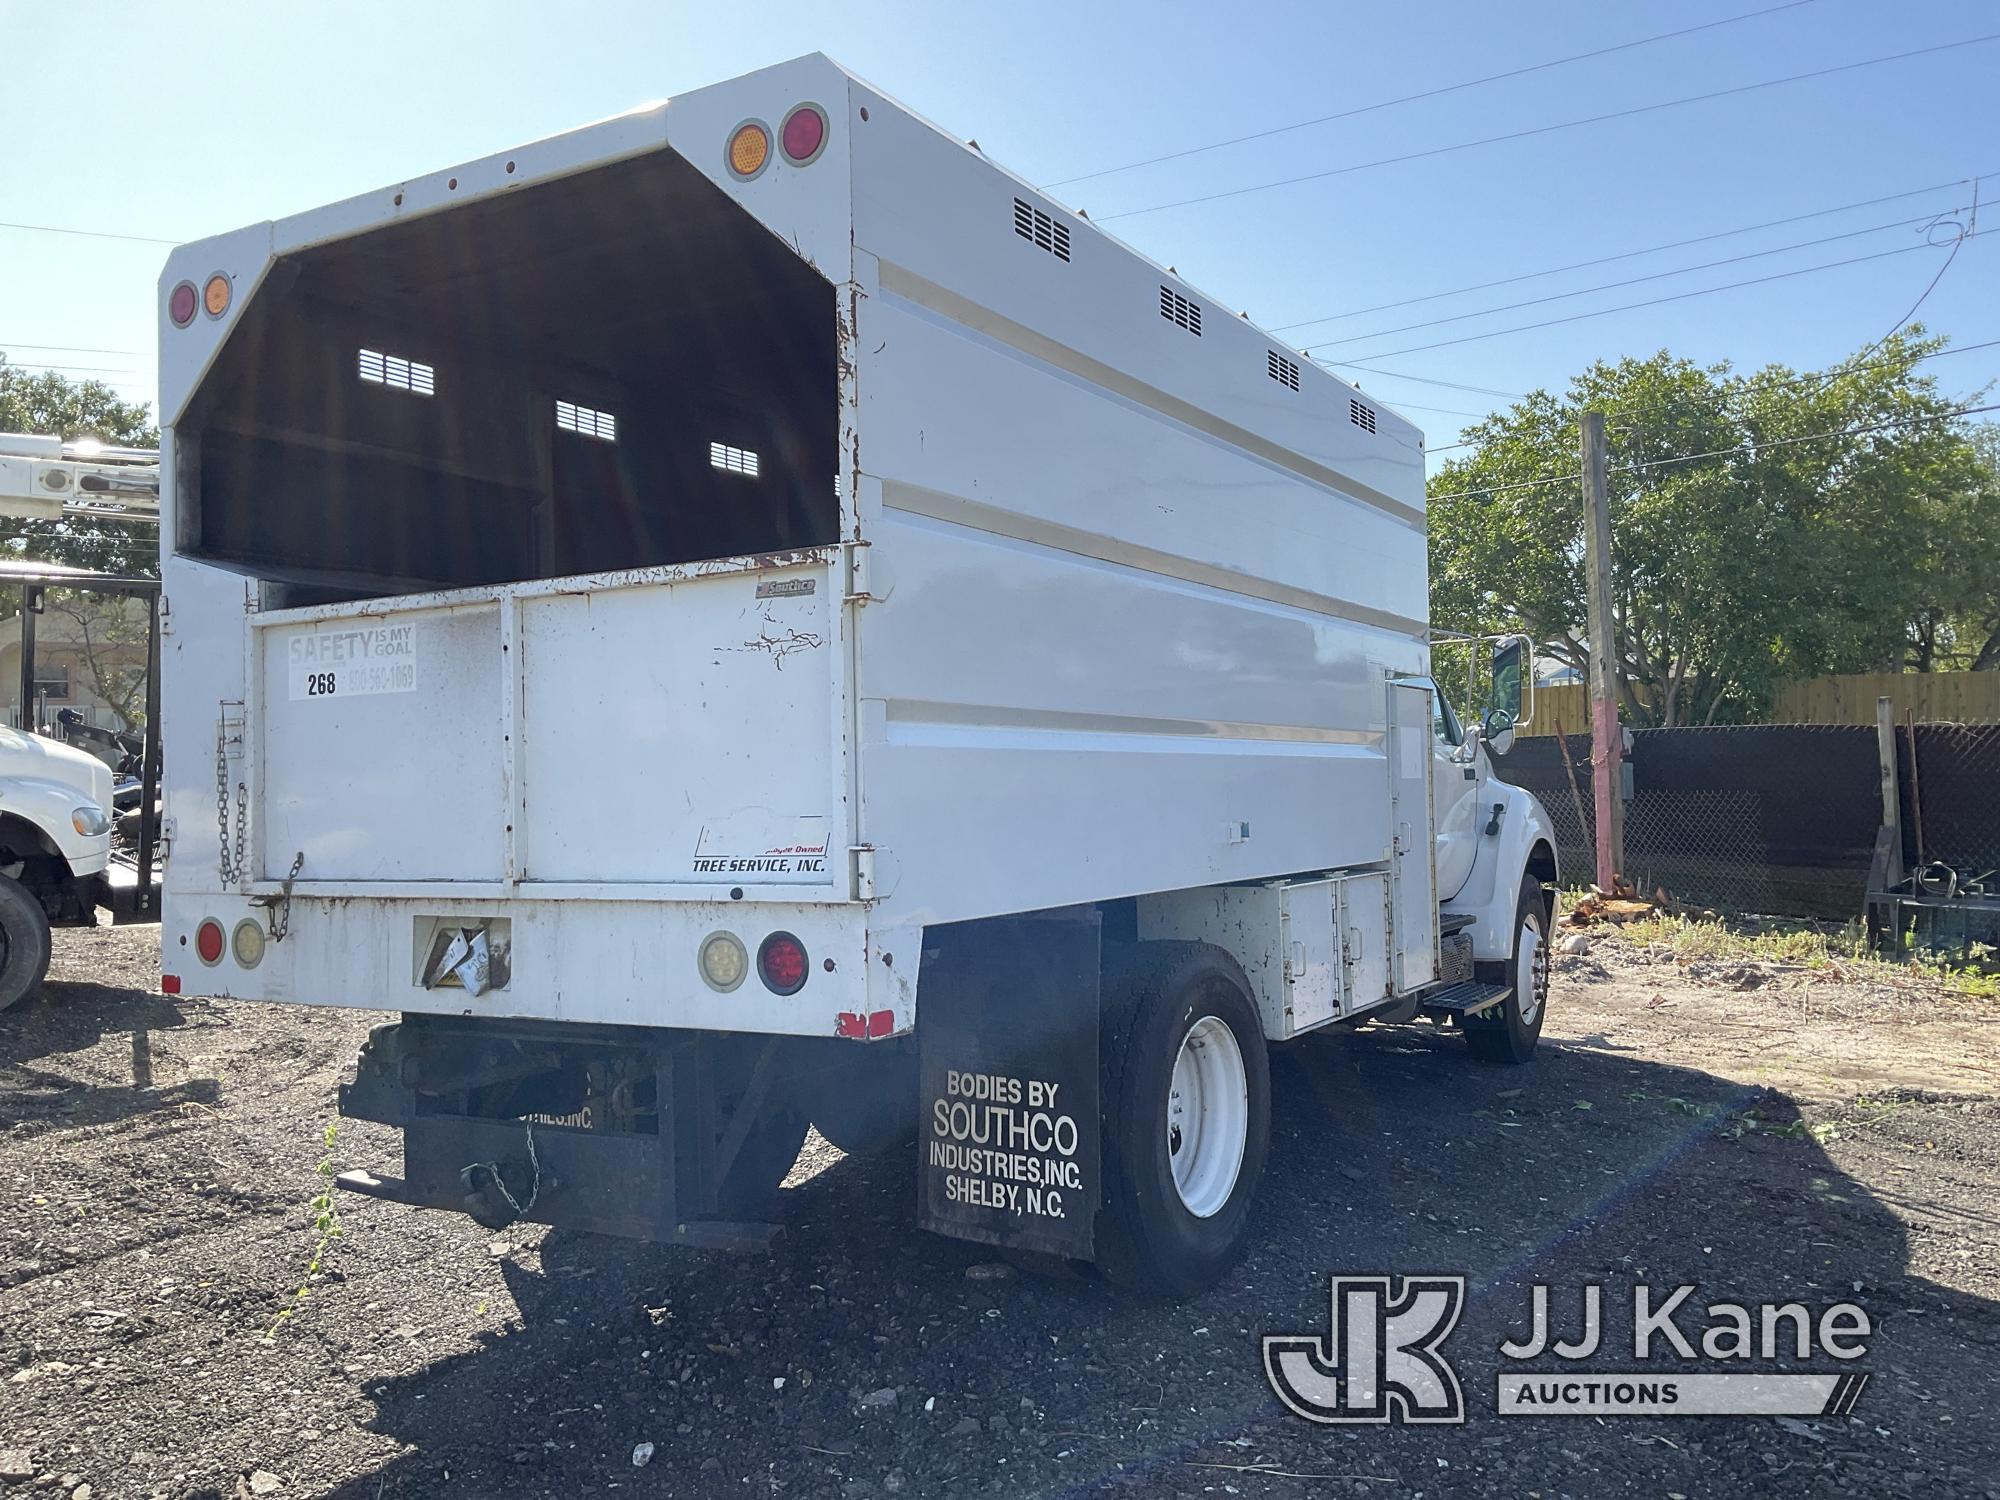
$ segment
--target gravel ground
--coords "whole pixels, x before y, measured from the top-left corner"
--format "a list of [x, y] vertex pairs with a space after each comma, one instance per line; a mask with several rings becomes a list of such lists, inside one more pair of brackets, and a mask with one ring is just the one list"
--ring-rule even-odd
[[[373, 1016], [160, 997], [154, 928], [60, 933], [47, 993], [0, 1017], [0, 1468], [31, 1466], [9, 1495], [123, 1496], [740, 1495], [822, 1496], [1027, 1494], [1660, 1496], [1672, 1500], [1728, 1495], [1999, 1496], [2000, 1320], [2000, 1010], [1897, 985], [1748, 964], [1685, 967], [1609, 935], [1560, 962], [1542, 1054], [1524, 1070], [1475, 1066], [1454, 1037], [1417, 1026], [1318, 1037], [1277, 1056], [1273, 1155], [1249, 1256], [1224, 1286], [1186, 1306], [1121, 1300], [1090, 1281], [1022, 1277], [978, 1249], [914, 1230], [915, 1156], [853, 1162], [813, 1138], [785, 1196], [786, 1237], [767, 1259], [674, 1252], [534, 1228], [494, 1238], [466, 1221], [364, 1200], [341, 1203], [344, 1231], [293, 1319], [264, 1339], [314, 1251], [310, 1204], [335, 1088]], [[1491, 1408], [1498, 1342], [1526, 1331], [1527, 1283], [1552, 1283], [1559, 1317], [1587, 1279], [1605, 1282], [1608, 1309], [1636, 1281], [1701, 1284], [1700, 1301], [1855, 1298], [1876, 1320], [1867, 1393], [1847, 1420], [1505, 1418]], [[1259, 1335], [1324, 1331], [1328, 1272], [1464, 1272], [1472, 1297], [1452, 1344], [1472, 1416], [1457, 1428], [1316, 1428], [1282, 1412], [1260, 1374]], [[392, 1133], [346, 1124], [333, 1151], [340, 1167], [400, 1168]]]

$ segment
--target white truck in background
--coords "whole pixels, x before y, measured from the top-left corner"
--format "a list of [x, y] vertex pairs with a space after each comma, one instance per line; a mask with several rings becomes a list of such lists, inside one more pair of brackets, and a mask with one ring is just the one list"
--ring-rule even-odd
[[1492, 714], [1463, 727], [1430, 683], [1422, 435], [1402, 418], [817, 54], [561, 136], [176, 250], [161, 280], [167, 870], [161, 982], [171, 992], [400, 1012], [371, 1035], [341, 1109], [403, 1129], [403, 1178], [349, 1174], [343, 1185], [409, 1203], [687, 1244], [756, 1244], [809, 1123], [854, 1152], [918, 1142], [920, 1222], [962, 1238], [1100, 1263], [1118, 1280], [1191, 1294], [1236, 1255], [1270, 1139], [1268, 1047], [1323, 1027], [1419, 1017], [1461, 1027], [1478, 1057], [1525, 1061], [1541, 1027], [1554, 844], [1535, 800], [1491, 774], [1518, 715], [1523, 642], [1500, 645]]
[[[147, 580], [110, 580], [87, 570], [12, 559], [0, 563], [0, 594], [21, 590], [19, 728], [0, 727], [0, 1012], [37, 990], [51, 962], [51, 926], [95, 926], [99, 906], [131, 918], [140, 904], [136, 873], [113, 862], [114, 774], [105, 759], [36, 731], [34, 616], [44, 587], [95, 590], [108, 583], [120, 593], [150, 591]], [[42, 435], [0, 433], [0, 515], [23, 518], [152, 519], [156, 514], [159, 474], [156, 453]]]

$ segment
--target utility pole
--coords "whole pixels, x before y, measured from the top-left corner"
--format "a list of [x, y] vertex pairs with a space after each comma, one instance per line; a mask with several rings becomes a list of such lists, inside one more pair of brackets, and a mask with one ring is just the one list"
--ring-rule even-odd
[[1589, 683], [1592, 713], [1592, 763], [1596, 836], [1597, 886], [1608, 893], [1613, 889], [1624, 864], [1622, 784], [1623, 739], [1618, 717], [1615, 638], [1612, 609], [1611, 531], [1607, 500], [1605, 427], [1602, 412], [1587, 411], [1580, 414], [1581, 466], [1585, 512], [1585, 568], [1588, 603]]

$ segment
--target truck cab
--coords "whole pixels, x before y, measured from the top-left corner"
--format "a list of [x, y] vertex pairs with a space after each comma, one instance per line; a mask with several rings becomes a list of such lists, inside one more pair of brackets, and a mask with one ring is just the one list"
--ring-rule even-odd
[[113, 776], [98, 757], [43, 736], [0, 726], [0, 1011], [20, 1001], [41, 985], [51, 958], [51, 926], [95, 925], [97, 907], [113, 905], [108, 876], [112, 839]]

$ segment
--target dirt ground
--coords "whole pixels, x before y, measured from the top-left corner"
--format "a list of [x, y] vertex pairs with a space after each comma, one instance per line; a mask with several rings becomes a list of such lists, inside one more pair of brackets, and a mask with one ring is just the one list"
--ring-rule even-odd
[[[1273, 1153], [1248, 1258], [1224, 1286], [1185, 1306], [1125, 1299], [1091, 1282], [1019, 1276], [979, 1249], [914, 1230], [915, 1155], [855, 1162], [812, 1139], [784, 1199], [786, 1234], [769, 1258], [694, 1254], [532, 1229], [492, 1236], [464, 1220], [360, 1199], [340, 1205], [344, 1229], [294, 1319], [264, 1339], [313, 1252], [310, 1203], [335, 1089], [374, 1015], [210, 1003], [157, 994], [156, 928], [60, 934], [47, 993], [0, 1017], [0, 1470], [27, 1463], [8, 1496], [571, 1496], [583, 1493], [840, 1497], [1080, 1494], [1592, 1497], [1790, 1495], [2000, 1496], [2000, 1146], [2000, 1006], [1946, 998], [1928, 984], [1867, 982], [1759, 964], [1687, 965], [1610, 935], [1560, 961], [1541, 1055], [1521, 1070], [1474, 1065], [1457, 1037], [1422, 1025], [1323, 1035], [1277, 1055]], [[1527, 1330], [1527, 1284], [1551, 1283], [1560, 1317], [1590, 1280], [1626, 1309], [1637, 1281], [1701, 1284], [1701, 1300], [1858, 1300], [1875, 1320], [1864, 1397], [1845, 1420], [1502, 1418], [1492, 1408], [1498, 1342]], [[1470, 1303], [1449, 1347], [1468, 1391], [1469, 1423], [1451, 1428], [1314, 1427], [1282, 1412], [1260, 1372], [1260, 1334], [1325, 1332], [1329, 1272], [1463, 1272]], [[391, 1132], [344, 1124], [333, 1154], [341, 1167], [400, 1168]]]

